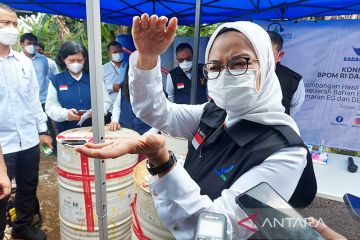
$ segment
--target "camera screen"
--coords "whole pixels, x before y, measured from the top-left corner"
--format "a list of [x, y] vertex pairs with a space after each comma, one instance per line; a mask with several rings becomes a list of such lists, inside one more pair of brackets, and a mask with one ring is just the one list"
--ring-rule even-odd
[[266, 183], [262, 183], [237, 198], [238, 203], [247, 214], [248, 216], [252, 216], [258, 228], [270, 239], [323, 239], [323, 237], [309, 226], [299, 213], [298, 213], [284, 200]]
[[221, 239], [222, 239], [223, 229], [223, 223], [219, 221], [215, 221], [210, 219], [201, 219], [200, 222], [199, 227], [199, 231], [198, 236], [201, 237], [207, 237], [206, 239], [210, 238], [214, 240]]

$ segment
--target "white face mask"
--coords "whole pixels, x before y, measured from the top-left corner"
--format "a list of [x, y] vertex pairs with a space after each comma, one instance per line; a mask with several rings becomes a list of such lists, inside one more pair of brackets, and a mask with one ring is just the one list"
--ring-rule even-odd
[[184, 60], [183, 62], [179, 63], [179, 67], [184, 71], [185, 71], [185, 72], [190, 70], [191, 69], [193, 64], [192, 61], [188, 61]]
[[5, 27], [0, 29], [0, 43], [4, 44], [5, 45], [13, 45], [16, 43], [18, 35], [19, 35], [18, 29], [13, 27]]
[[34, 45], [28, 45], [24, 47], [24, 48], [27, 53], [32, 55], [36, 53], [36, 46]]
[[[256, 82], [257, 70], [248, 69], [246, 73], [242, 75], [238, 76], [234, 76], [230, 74], [227, 70], [223, 70], [218, 78], [208, 81], [208, 92], [209, 96], [213, 99], [217, 106], [228, 111], [232, 112], [236, 112], [241, 114], [249, 110], [252, 103], [256, 101], [258, 93], [256, 89]], [[218, 74], [216, 73], [208, 73], [211, 74]]]
[[117, 62], [117, 63], [122, 61], [124, 57], [124, 54], [122, 53], [113, 53], [115, 54], [111, 54], [111, 59], [113, 62]]
[[68, 69], [69, 70], [73, 73], [77, 74], [78, 73], [82, 71], [84, 64], [76, 63], [70, 63], [72, 64], [68, 64], [66, 65]]

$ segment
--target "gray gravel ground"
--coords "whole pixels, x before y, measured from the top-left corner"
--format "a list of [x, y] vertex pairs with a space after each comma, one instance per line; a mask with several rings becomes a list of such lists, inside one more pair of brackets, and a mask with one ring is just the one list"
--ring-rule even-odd
[[326, 199], [322, 198], [316, 198], [310, 206], [302, 210], [301, 213], [304, 217], [308, 217], [312, 216], [317, 219], [321, 218], [324, 222], [326, 224], [334, 230], [346, 237], [348, 239], [352, 239], [356, 240], [360, 239], [360, 220], [357, 221], [351, 216], [349, 211], [343, 202], [339, 202]]

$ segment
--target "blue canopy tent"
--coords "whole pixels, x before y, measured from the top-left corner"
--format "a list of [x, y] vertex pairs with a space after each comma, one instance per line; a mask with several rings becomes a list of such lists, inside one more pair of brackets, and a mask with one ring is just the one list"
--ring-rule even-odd
[[[360, 12], [360, 1], [356, 0], [130, 0], [102, 0], [100, 3], [100, 9], [101, 21], [104, 22], [122, 25], [131, 25], [133, 16], [141, 14], [145, 12], [170, 17], [177, 16], [180, 25], [195, 25], [194, 50], [194, 64], [198, 59], [198, 54], [199, 28], [201, 24], [211, 24], [221, 22], [241, 20], [278, 20], [276, 21], [291, 20], [311, 16], [323, 16], [336, 15], [355, 14]], [[86, 19], [86, 4], [85, 0], [3, 0], [2, 3], [9, 5], [16, 9], [53, 14], [63, 15], [74, 18], [82, 19]], [[191, 103], [195, 102], [196, 85], [194, 81], [192, 88]], [[193, 73], [195, 76], [198, 68], [193, 68]]]
[[[253, 19], [264, 20], [287, 20], [300, 18], [310, 16], [327, 16], [332, 15], [355, 14], [360, 12], [360, 1], [354, 0], [250, 0], [203, 0], [201, 6], [201, 23], [209, 24], [213, 23], [240, 20], [249, 20]], [[122, 25], [131, 25], [133, 16], [146, 12], [150, 14], [154, 13], [170, 17], [174, 16], [178, 17], [180, 25], [193, 25], [195, 21], [196, 0], [190, 0], [104, 0], [100, 1], [101, 21], [111, 23]], [[86, 19], [86, 7], [85, 0], [2, 0], [1, 2], [17, 9], [69, 16], [73, 18]]]
[[[354, 0], [239, 0], [122, 0], [23, 0], [1, 0], [0, 2], [16, 9], [60, 15], [86, 20], [86, 16], [92, 16], [87, 19], [89, 46], [89, 58], [90, 66], [92, 107], [94, 114], [93, 120], [94, 132], [94, 143], [104, 142], [104, 124], [102, 114], [103, 104], [102, 87], [102, 65], [101, 58], [95, 58], [101, 54], [100, 21], [122, 25], [131, 25], [133, 16], [141, 14], [145, 12], [170, 17], [177, 16], [180, 25], [195, 25], [194, 50], [194, 63], [198, 62], [198, 50], [200, 27], [200, 23], [205, 24], [241, 20], [292, 20], [309, 16], [326, 16], [356, 14], [360, 13], [360, 0]], [[96, 208], [99, 225], [99, 239], [107, 239], [106, 196], [105, 162], [95, 159]], [[196, 90], [196, 82], [192, 80], [192, 102], [194, 102]], [[193, 67], [192, 75], [197, 76], [197, 67]]]

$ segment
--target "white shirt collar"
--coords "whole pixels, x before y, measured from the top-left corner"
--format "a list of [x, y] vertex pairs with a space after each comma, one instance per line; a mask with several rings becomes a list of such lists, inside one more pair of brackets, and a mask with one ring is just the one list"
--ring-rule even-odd
[[33, 60], [37, 57], [37, 53], [36, 52], [32, 58], [30, 58], [24, 53], [24, 51], [21, 52], [21, 53], [21, 54], [30, 59]]
[[18, 56], [19, 53], [15, 51], [10, 47], [10, 50], [8, 55], [5, 59], [1, 57], [0, 56], [0, 60], [4, 60], [9, 57], [13, 57], [17, 60], [19, 60], [19, 54]]
[[68, 70], [71, 76], [77, 81], [79, 81], [81, 78], [83, 74], [83, 72], [81, 72], [79, 76], [75, 77], [77, 76], [75, 76]]
[[120, 68], [124, 66], [124, 61], [122, 61], [119, 67], [117, 67], [115, 63], [111, 60], [110, 59], [110, 63], [111, 63], [113, 67], [117, 68]]

